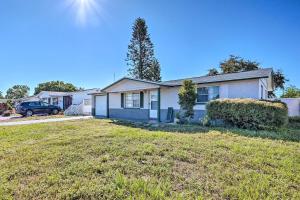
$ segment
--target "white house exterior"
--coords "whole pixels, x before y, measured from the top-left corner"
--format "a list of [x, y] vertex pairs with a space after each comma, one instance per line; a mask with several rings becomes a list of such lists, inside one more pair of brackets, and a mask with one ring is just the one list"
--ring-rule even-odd
[[272, 69], [260, 69], [246, 72], [226, 74], [213, 76], [206, 76], [183, 79], [160, 82], [154, 82], [128, 78], [123, 78], [106, 87], [100, 92], [92, 93], [92, 113], [97, 117], [104, 117], [125, 119], [134, 120], [146, 120], [155, 119], [163, 122], [169, 120], [168, 112], [172, 109], [175, 113], [180, 111], [180, 106], [178, 103], [178, 92], [184, 80], [191, 80], [197, 85], [197, 101], [194, 110], [194, 120], [199, 120], [206, 114], [205, 105], [210, 100], [220, 98], [243, 98], [266, 99], [269, 91], [273, 91], [272, 73]]
[[46, 102], [50, 104], [59, 106], [61, 109], [66, 110], [72, 107], [73, 110], [76, 110], [77, 114], [87, 115], [91, 115], [91, 108], [92, 110], [91, 101], [91, 95], [88, 94], [90, 93], [99, 91], [99, 89], [87, 89], [89, 90], [85, 90], [73, 92], [63, 92], [47, 91], [43, 91], [36, 95], [29, 98], [24, 99], [21, 101], [42, 101]]

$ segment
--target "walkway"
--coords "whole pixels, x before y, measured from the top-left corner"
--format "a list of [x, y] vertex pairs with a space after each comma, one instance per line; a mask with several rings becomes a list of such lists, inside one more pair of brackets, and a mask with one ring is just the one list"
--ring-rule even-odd
[[90, 116], [77, 116], [75, 117], [58, 118], [49, 119], [37, 120], [18, 121], [12, 122], [0, 122], [0, 126], [12, 126], [19, 125], [36, 124], [40, 123], [57, 122], [64, 121], [75, 120], [86, 119], [90, 119], [94, 117]]

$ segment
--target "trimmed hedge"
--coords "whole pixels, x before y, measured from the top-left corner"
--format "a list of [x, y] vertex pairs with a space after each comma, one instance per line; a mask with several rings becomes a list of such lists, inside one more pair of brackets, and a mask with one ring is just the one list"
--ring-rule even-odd
[[272, 129], [281, 127], [286, 125], [288, 121], [288, 110], [286, 104], [281, 102], [273, 102], [260, 100], [248, 99], [217, 99], [209, 102], [206, 106], [207, 110], [207, 114], [210, 120], [221, 120], [227, 125], [235, 126], [240, 128], [253, 129]]

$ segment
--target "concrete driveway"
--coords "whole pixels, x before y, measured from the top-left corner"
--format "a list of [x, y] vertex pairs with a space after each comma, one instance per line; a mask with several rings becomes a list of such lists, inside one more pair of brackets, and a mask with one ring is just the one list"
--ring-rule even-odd
[[19, 121], [11, 122], [1, 122], [0, 120], [0, 126], [11, 126], [20, 125], [33, 124], [42, 123], [55, 122], [66, 121], [73, 120], [90, 119], [94, 117], [90, 116], [77, 116], [75, 117], [59, 118], [48, 119], [36, 120]]

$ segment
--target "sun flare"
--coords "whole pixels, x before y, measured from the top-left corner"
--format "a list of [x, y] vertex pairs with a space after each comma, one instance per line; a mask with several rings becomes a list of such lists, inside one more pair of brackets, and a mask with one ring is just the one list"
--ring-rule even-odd
[[71, 8], [74, 13], [76, 18], [76, 22], [81, 25], [85, 25], [89, 23], [94, 23], [92, 24], [98, 23], [99, 19], [101, 16], [101, 6], [100, 1], [102, 0], [65, 0], [67, 1], [67, 5]]

